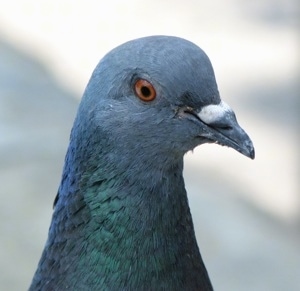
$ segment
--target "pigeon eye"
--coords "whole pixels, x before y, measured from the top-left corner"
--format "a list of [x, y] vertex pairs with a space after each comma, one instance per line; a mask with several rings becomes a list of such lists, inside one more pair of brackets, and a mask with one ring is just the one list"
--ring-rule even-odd
[[154, 100], [156, 96], [156, 92], [155, 89], [152, 84], [148, 81], [143, 79], [138, 79], [140, 80], [137, 80], [134, 86], [135, 94], [143, 101], [149, 102]]

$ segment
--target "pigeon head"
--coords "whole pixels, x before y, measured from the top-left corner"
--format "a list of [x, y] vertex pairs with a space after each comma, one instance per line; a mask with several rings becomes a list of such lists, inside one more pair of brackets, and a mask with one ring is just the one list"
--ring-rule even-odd
[[212, 66], [206, 54], [193, 43], [176, 37], [154, 36], [130, 41], [114, 49], [103, 58], [94, 71], [83, 96], [72, 131], [61, 182], [54, 204], [55, 208], [47, 242], [30, 290], [84, 289], [97, 290], [213, 290], [197, 245], [182, 174], [184, 153], [204, 143], [216, 143], [230, 147], [249, 157], [254, 159], [254, 150], [251, 140], [238, 124], [233, 111], [220, 98]]
[[186, 152], [203, 143], [215, 143], [230, 147], [249, 157], [254, 159], [254, 149], [251, 141], [248, 136], [238, 124], [234, 113], [228, 105], [224, 102], [220, 98], [212, 66], [208, 57], [198, 46], [181, 38], [165, 36], [153, 36], [130, 41], [114, 49], [103, 58], [95, 69], [87, 87], [80, 106], [77, 121], [77, 135], [87, 143], [93, 141], [98, 148], [100, 142], [109, 152], [113, 149], [124, 155], [130, 155], [143, 160], [143, 156], [154, 158], [171, 158], [180, 157]]

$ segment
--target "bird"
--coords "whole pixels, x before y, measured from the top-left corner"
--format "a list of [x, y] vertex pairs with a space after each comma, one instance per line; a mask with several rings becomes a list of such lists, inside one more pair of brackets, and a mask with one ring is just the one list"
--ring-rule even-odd
[[206, 53], [194, 43], [180, 37], [160, 35], [153, 35], [128, 41], [114, 48], [103, 57], [95, 68], [83, 94], [71, 132], [60, 184], [54, 203], [54, 209], [47, 240], [29, 290], [209, 290], [213, 288], [196, 240], [194, 228], [183, 177], [184, 155], [198, 146], [207, 143], [214, 143], [231, 148], [252, 159], [255, 155], [252, 141], [238, 123], [234, 111], [221, 99], [212, 65]]

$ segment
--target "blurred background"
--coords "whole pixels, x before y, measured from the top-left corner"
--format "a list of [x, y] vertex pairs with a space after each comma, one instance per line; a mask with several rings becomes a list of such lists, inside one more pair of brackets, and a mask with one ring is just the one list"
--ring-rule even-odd
[[0, 214], [0, 290], [27, 290], [34, 273], [45, 242], [52, 213], [52, 205], [59, 183], [70, 131], [82, 93], [96, 64], [104, 54], [117, 45], [134, 38], [156, 34], [177, 35], [198, 44], [209, 56], [213, 64], [221, 96], [235, 110], [239, 122], [253, 140], [256, 150], [256, 159], [252, 161], [232, 150], [215, 145], [205, 145], [186, 155], [184, 173], [200, 249], [216, 291], [249, 290], [300, 290], [300, 216], [299, 159], [299, 41], [298, 36], [299, 6], [297, 0], [252, 0], [202, 1], [156, 0], [98, 1], [0, 0]]

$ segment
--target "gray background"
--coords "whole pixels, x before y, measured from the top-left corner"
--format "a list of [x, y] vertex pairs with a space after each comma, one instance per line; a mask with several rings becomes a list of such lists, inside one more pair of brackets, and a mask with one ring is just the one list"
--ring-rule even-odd
[[155, 34], [177, 35], [193, 41], [205, 50], [213, 63], [222, 98], [234, 108], [240, 123], [253, 139], [256, 149], [256, 159], [252, 161], [229, 149], [213, 145], [205, 145], [186, 155], [184, 173], [200, 249], [216, 290], [298, 290], [300, 285], [300, 241], [299, 152], [298, 148], [299, 126], [299, 63], [297, 25], [299, 17], [297, 2], [292, 0], [164, 1], [111, 1], [107, 3], [96, 1], [24, 1], [13, 0], [1, 2], [0, 19], [0, 248], [0, 290], [27, 290], [45, 242], [52, 212], [52, 204], [58, 187], [69, 135], [81, 95], [93, 69], [101, 57], [116, 45], [133, 38]]

